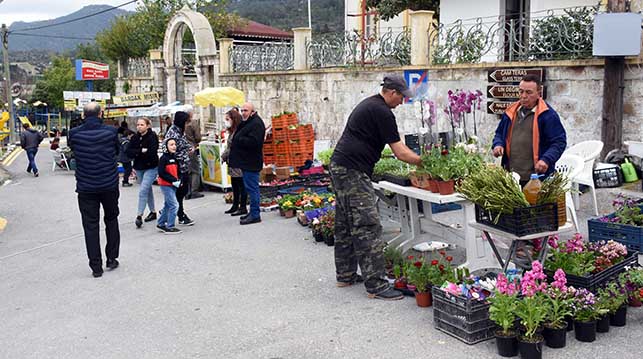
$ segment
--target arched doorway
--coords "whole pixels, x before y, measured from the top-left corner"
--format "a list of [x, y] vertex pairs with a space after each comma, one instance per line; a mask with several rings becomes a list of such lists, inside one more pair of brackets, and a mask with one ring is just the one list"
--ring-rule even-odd
[[[172, 17], [166, 29], [163, 46], [163, 57], [165, 64], [165, 93], [167, 102], [180, 101], [184, 103], [192, 103], [192, 91], [185, 88], [183, 58], [183, 43], [184, 35], [187, 30], [191, 31], [194, 40], [195, 54], [194, 72], [196, 73], [198, 87], [197, 91], [212, 86], [218, 82], [218, 61], [216, 43], [210, 24], [205, 16], [185, 6]], [[201, 112], [201, 118], [210, 118], [205, 113]]]

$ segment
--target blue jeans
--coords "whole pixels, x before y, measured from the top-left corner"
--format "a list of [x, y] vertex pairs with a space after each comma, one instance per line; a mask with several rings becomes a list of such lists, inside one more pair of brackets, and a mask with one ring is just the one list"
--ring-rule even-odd
[[260, 218], [260, 201], [259, 178], [259, 172], [247, 171], [243, 170], [243, 180], [246, 191], [250, 199], [250, 210], [249, 214], [251, 219], [255, 219]]
[[38, 152], [38, 148], [29, 148], [25, 150], [28, 158], [29, 163], [27, 168], [27, 172], [31, 172], [33, 169], [33, 174], [38, 173], [38, 171], [35, 160], [36, 153]]
[[178, 209], [178, 202], [176, 198], [176, 188], [172, 186], [160, 186], [162, 192], [165, 200], [164, 206], [158, 220], [157, 224], [160, 226], [164, 226], [167, 228], [171, 228], [175, 226], [175, 221]]
[[158, 174], [157, 168], [151, 168], [153, 169], [140, 170], [136, 170], [137, 180], [140, 185], [138, 207], [137, 215], [143, 215], [146, 205], [149, 207], [150, 212], [155, 212], [155, 208], [152, 184], [156, 179]]

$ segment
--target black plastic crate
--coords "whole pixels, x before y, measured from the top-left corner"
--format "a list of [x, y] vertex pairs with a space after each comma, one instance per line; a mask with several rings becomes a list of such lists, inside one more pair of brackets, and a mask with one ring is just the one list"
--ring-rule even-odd
[[[627, 246], [628, 250], [640, 252], [643, 248], [643, 227], [628, 225], [617, 223], [603, 222], [598, 219], [589, 219], [588, 223], [589, 241], [594, 242], [604, 240], [606, 241], [613, 240]], [[613, 213], [607, 216], [608, 218], [612, 218], [615, 216]], [[643, 212], [643, 204], [640, 207]]]
[[[433, 314], [435, 319], [445, 322], [451, 325], [459, 328], [465, 331], [470, 333], [475, 332], [486, 329], [495, 324], [490, 320], [488, 318], [472, 322], [466, 321], [466, 316], [462, 315], [454, 315], [443, 312], [436, 307], [436, 301], [433, 302], [434, 308]], [[440, 305], [444, 303], [439, 303]]]
[[476, 323], [481, 321], [488, 320], [489, 316], [489, 310], [490, 304], [487, 304], [474, 310], [467, 311], [453, 303], [439, 298], [434, 297], [433, 302], [434, 310], [438, 311], [446, 315], [448, 315], [458, 319], [460, 321], [467, 323]]
[[498, 221], [494, 223], [497, 213], [485, 210], [477, 204], [475, 206], [476, 222], [487, 225], [515, 235], [520, 237], [532, 234], [550, 231], [554, 231], [558, 229], [558, 212], [556, 203], [543, 204], [514, 209], [513, 214], [500, 214]]
[[[625, 271], [625, 267], [630, 266], [636, 266], [638, 263], [638, 251], [628, 251], [628, 254], [624, 260], [598, 273], [586, 275], [587, 276], [578, 276], [567, 274], [567, 285], [577, 288], [585, 288], [593, 292], [594, 292], [599, 288], [603, 287], [618, 276], [620, 274]], [[553, 281], [554, 272], [546, 271], [549, 282]]]
[[433, 307], [447, 314], [464, 316], [468, 322], [473, 322], [488, 318], [488, 314], [490, 303], [483, 301], [472, 300], [462, 296], [456, 296], [446, 292], [437, 287], [433, 287], [432, 292], [433, 300], [439, 304], [436, 307], [435, 303]]
[[394, 175], [386, 173], [382, 175], [382, 180], [402, 186], [411, 186], [411, 182], [409, 178], [407, 177], [401, 177]]
[[471, 345], [494, 338], [497, 328], [492, 322], [492, 325], [486, 328], [477, 331], [469, 332], [449, 323], [445, 321], [441, 320], [434, 316], [434, 324], [435, 328], [445, 333], [450, 335], [459, 340], [469, 345]]
[[261, 186], [259, 187], [260, 191], [260, 197], [263, 199], [268, 199], [276, 197], [278, 194], [279, 187], [277, 186]]
[[620, 187], [623, 183], [623, 175], [620, 167], [616, 166], [615, 167], [596, 169], [593, 172], [593, 180], [596, 188], [607, 188]]

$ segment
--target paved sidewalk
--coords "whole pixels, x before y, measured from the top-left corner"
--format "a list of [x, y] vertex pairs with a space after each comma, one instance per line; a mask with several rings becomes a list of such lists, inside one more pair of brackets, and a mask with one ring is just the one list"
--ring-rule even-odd
[[[186, 201], [187, 213], [198, 222], [178, 236], [163, 236], [149, 223], [139, 230], [134, 227], [138, 186], [122, 189], [120, 203], [122, 244], [119, 268], [94, 280], [88, 266], [75, 194], [73, 172], [51, 171], [51, 158], [43, 150], [37, 158], [41, 176], [35, 179], [24, 171], [26, 160], [24, 154], [9, 169], [14, 177], [10, 184], [0, 187], [0, 215], [9, 221], [0, 240], [0, 358], [399, 358], [496, 358], [494, 341], [468, 346], [434, 329], [431, 309], [418, 308], [412, 298], [390, 303], [368, 299], [362, 286], [335, 288], [333, 249], [312, 240], [310, 232], [292, 219], [283, 219], [275, 213], [264, 214], [262, 224], [240, 227], [236, 218], [222, 214], [226, 208], [220, 193], [208, 192], [205, 198]], [[640, 339], [643, 332], [643, 309], [630, 311], [626, 328], [613, 328], [592, 344], [582, 344], [568, 336], [569, 347], [562, 350], [545, 349], [544, 358], [640, 358]], [[162, 206], [160, 190], [154, 188], [158, 207]]]

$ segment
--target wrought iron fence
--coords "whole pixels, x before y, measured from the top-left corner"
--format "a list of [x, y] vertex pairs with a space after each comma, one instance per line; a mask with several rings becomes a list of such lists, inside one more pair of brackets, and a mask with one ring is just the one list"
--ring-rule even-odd
[[495, 21], [484, 21], [490, 18], [479, 18], [472, 21], [459, 20], [451, 24], [442, 24], [436, 29], [430, 29], [429, 34], [433, 64], [464, 63], [473, 63], [483, 61], [520, 61], [574, 59], [590, 58], [592, 54], [593, 20], [598, 7], [576, 7], [562, 9], [548, 10], [544, 12], [519, 15], [512, 17], [501, 16]]
[[150, 66], [150, 62], [148, 58], [130, 58], [127, 62], [127, 72], [128, 76], [133, 77], [151, 77]]
[[308, 65], [312, 68], [318, 68], [352, 66], [366, 66], [370, 65], [381, 66], [397, 66], [410, 64], [410, 32], [405, 28], [388, 28], [383, 33], [364, 36], [362, 32], [357, 31], [327, 34], [316, 36], [306, 44]]
[[259, 43], [235, 42], [230, 51], [230, 59], [232, 68], [234, 72], [250, 72], [291, 70], [294, 66], [294, 53], [293, 44], [289, 42], [277, 43]]

